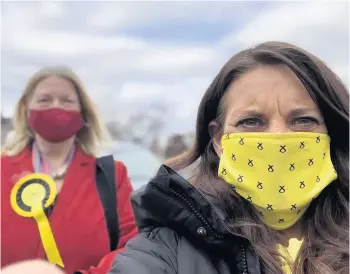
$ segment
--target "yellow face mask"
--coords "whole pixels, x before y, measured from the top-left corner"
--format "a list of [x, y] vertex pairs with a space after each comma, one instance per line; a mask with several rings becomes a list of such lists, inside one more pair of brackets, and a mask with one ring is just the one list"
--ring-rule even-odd
[[330, 158], [330, 139], [328, 135], [316, 133], [303, 133], [237, 133], [227, 134], [222, 137], [222, 153], [219, 166], [218, 175], [228, 183], [233, 185], [238, 194], [250, 202], [259, 212], [267, 226], [277, 230], [285, 229], [294, 225], [302, 216], [313, 199], [317, 197], [324, 188], [337, 178], [337, 175]]

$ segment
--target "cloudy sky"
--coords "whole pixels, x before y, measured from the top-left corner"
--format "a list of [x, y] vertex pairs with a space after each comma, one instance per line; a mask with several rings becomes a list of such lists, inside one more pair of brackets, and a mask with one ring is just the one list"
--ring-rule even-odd
[[193, 131], [197, 107], [204, 91], [227, 59], [240, 50], [266, 40], [281, 40], [293, 43], [310, 51], [328, 63], [344, 81], [348, 83], [349, 43], [349, 5], [347, 1], [283, 2], [170, 2], [91, 2], [87, 1], [77, 2], [2, 2], [1, 94], [1, 110], [7, 116], [12, 114], [14, 105], [18, 99], [29, 77], [43, 66], [54, 65], [65, 65], [71, 67], [81, 78], [89, 93], [96, 103], [104, 120], [127, 121], [128, 114], [144, 109], [162, 109], [166, 112], [161, 116], [166, 120], [165, 133]]

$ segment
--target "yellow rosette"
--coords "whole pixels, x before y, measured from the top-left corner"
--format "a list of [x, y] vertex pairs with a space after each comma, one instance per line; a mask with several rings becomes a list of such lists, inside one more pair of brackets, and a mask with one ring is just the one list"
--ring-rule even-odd
[[54, 201], [56, 194], [56, 185], [52, 178], [45, 174], [37, 173], [30, 174], [20, 179], [13, 187], [10, 198], [12, 208], [18, 215], [29, 218], [34, 218], [37, 223], [42, 243], [47, 257], [50, 262], [59, 266], [64, 267], [63, 263], [52, 232], [49, 221], [46, 216], [44, 209], [50, 206]]

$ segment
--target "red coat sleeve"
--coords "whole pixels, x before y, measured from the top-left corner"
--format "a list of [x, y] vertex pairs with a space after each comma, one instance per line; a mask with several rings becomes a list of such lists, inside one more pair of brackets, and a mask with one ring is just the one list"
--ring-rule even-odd
[[91, 266], [87, 271], [79, 270], [83, 274], [104, 274], [108, 272], [112, 266], [116, 254], [123, 250], [125, 245], [129, 240], [137, 235], [137, 228], [135, 222], [132, 208], [130, 200], [130, 195], [133, 190], [132, 186], [128, 177], [127, 170], [124, 164], [120, 162], [116, 161], [115, 165], [116, 169], [117, 202], [117, 209], [119, 221], [119, 242], [117, 250], [109, 253], [101, 259], [100, 263], [97, 267]]
[[80, 270], [79, 272], [82, 274], [106, 274], [112, 267], [113, 263], [115, 259], [116, 254], [123, 251], [124, 249], [125, 248], [120, 248], [113, 252], [108, 253], [106, 256], [104, 256], [97, 267], [92, 266], [87, 270]]

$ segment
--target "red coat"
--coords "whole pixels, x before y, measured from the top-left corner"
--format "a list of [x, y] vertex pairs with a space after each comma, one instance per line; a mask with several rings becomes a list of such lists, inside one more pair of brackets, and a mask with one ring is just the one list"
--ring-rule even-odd
[[[49, 219], [54, 236], [64, 264], [66, 273], [72, 273], [80, 269], [90, 269], [91, 273], [105, 273], [104, 271], [96, 272], [96, 268], [90, 267], [98, 265], [103, 257], [110, 258], [114, 256], [109, 254], [109, 238], [104, 213], [95, 183], [95, 158], [84, 154], [81, 149], [77, 149], [71, 164], [67, 172], [64, 183]], [[16, 157], [1, 156], [1, 267], [22, 260], [38, 258], [45, 259], [45, 254], [36, 223], [33, 218], [24, 218], [15, 213], [10, 204], [10, 192], [20, 173], [27, 172], [34, 172], [32, 164], [31, 150], [27, 148]], [[137, 234], [137, 230], [130, 201], [130, 194], [132, 190], [125, 166], [120, 162], [115, 163], [118, 206], [117, 206], [119, 219], [120, 239], [118, 248], [124, 247], [127, 241]], [[113, 260], [109, 259], [107, 264], [111, 264]], [[103, 269], [110, 266], [103, 265]]]

